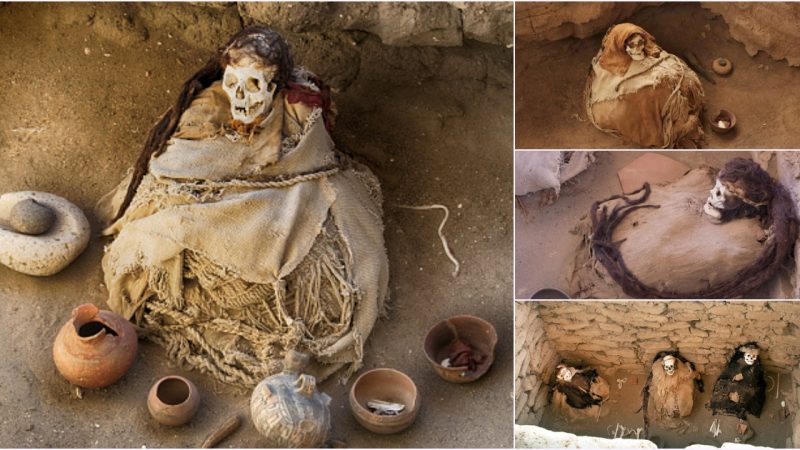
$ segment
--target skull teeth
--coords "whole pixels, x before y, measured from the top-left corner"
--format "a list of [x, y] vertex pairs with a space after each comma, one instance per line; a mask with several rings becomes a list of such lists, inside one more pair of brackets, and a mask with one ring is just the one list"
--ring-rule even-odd
[[258, 102], [249, 107], [241, 106], [234, 106], [234, 109], [236, 113], [244, 115], [250, 115], [254, 113], [258, 108], [260, 108], [263, 103], [264, 102]]

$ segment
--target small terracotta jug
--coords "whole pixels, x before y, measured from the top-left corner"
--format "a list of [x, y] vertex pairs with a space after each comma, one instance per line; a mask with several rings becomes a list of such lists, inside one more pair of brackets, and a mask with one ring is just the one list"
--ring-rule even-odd
[[150, 414], [157, 422], [170, 426], [180, 426], [190, 421], [198, 410], [200, 403], [200, 395], [195, 385], [188, 379], [176, 375], [162, 378], [154, 384], [149, 393], [147, 403]]
[[53, 349], [54, 362], [61, 375], [73, 384], [88, 388], [101, 388], [112, 384], [121, 378], [133, 364], [137, 351], [137, 336], [133, 325], [121, 316], [110, 311], [102, 310], [92, 304], [83, 304], [73, 310], [71, 319], [62, 327], [55, 339]]
[[265, 447], [280, 448], [321, 448], [325, 442], [330, 429], [329, 396], [316, 390], [316, 378], [303, 372], [309, 363], [309, 355], [290, 350], [285, 356], [283, 372], [264, 379], [255, 389], [251, 397], [251, 416], [257, 430], [267, 438]]

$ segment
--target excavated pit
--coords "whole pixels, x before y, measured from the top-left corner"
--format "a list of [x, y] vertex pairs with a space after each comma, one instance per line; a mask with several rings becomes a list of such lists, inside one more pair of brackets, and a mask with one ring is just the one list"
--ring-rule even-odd
[[[352, 24], [325, 21], [314, 30], [281, 29], [292, 46], [296, 61], [330, 82], [340, 114], [332, 136], [337, 146], [370, 166], [382, 182], [385, 235], [390, 264], [390, 301], [387, 316], [379, 320], [365, 346], [364, 370], [389, 366], [412, 376], [424, 401], [415, 425], [399, 435], [374, 435], [355, 422], [346, 399], [355, 376], [343, 385], [333, 378], [319, 385], [331, 398], [332, 436], [352, 447], [511, 447], [513, 427], [507, 416], [513, 401], [508, 394], [512, 363], [511, 254], [513, 50], [480, 37], [477, 20], [490, 17], [490, 5], [471, 12], [445, 2], [407, 8], [384, 4], [383, 12], [406, 13], [390, 27], [376, 4], [305, 4], [311, 18], [320, 19], [316, 13], [351, 8], [366, 10], [371, 26], [406, 35], [394, 37], [394, 46]], [[0, 191], [41, 190], [64, 196], [85, 211], [94, 230], [88, 249], [62, 272], [50, 277], [29, 277], [0, 266], [0, 327], [9, 331], [0, 350], [0, 444], [7, 447], [194, 447], [235, 413], [243, 416], [243, 426], [219, 445], [234, 447], [261, 447], [264, 441], [249, 419], [250, 391], [226, 385], [198, 371], [181, 368], [166, 357], [163, 349], [144, 338], [134, 365], [122, 380], [102, 390], [77, 390], [59, 375], [52, 362], [51, 347], [55, 334], [77, 304], [91, 302], [105, 309], [108, 296], [100, 263], [106, 241], [98, 236], [101, 226], [92, 212], [96, 201], [119, 182], [134, 163], [153, 124], [175, 100], [183, 82], [241, 27], [255, 20], [240, 11], [266, 7], [276, 25], [292, 22], [298, 4], [174, 3], [0, 3], [0, 165]], [[435, 323], [461, 313], [484, 317], [500, 330], [497, 358], [490, 373], [474, 383], [456, 386], [438, 378], [422, 351], [426, 330]], [[174, 373], [195, 382], [203, 399], [197, 414], [186, 427], [171, 430], [152, 421], [144, 401], [154, 381]], [[437, 233], [442, 211], [410, 211], [396, 207], [406, 205], [445, 204], [451, 215], [443, 231], [462, 268], [456, 279]], [[445, 47], [432, 45], [431, 39], [446, 31], [452, 38]], [[443, 16], [449, 28], [431, 33], [425, 27], [438, 27]], [[512, 9], [507, 3], [507, 24], [510, 31]]]
[[[686, 432], [681, 433], [665, 429], [651, 418], [649, 438], [660, 447], [679, 448], [694, 444], [721, 445], [709, 431], [715, 417], [705, 405], [709, 400], [714, 383], [736, 346], [756, 340], [763, 349], [760, 356], [766, 372], [768, 385], [767, 399], [760, 417], [747, 416], [755, 435], [747, 444], [777, 448], [792, 447], [792, 435], [796, 443], [800, 432], [800, 420], [797, 416], [800, 351], [800, 332], [795, 324], [800, 317], [800, 304], [788, 302], [716, 302], [712, 301], [646, 302], [544, 302], [518, 301], [516, 305], [516, 422], [521, 425], [537, 425], [549, 430], [610, 439], [625, 426], [627, 438], [633, 438], [637, 428], [643, 427], [642, 414], [637, 412], [641, 404], [641, 392], [654, 356], [658, 351], [675, 349], [697, 365], [706, 388], [703, 393], [695, 392], [694, 404]], [[603, 407], [610, 409], [604, 417], [568, 423], [550, 409], [549, 389], [555, 378], [554, 367], [562, 361], [596, 368], [612, 388], [609, 400]]]

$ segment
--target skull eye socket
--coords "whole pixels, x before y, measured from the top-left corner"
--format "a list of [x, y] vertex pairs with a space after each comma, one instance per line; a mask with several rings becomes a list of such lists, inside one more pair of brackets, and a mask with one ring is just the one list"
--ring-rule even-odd
[[230, 73], [226, 74], [224, 82], [225, 86], [229, 88], [233, 88], [234, 86], [238, 81], [238, 79], [234, 73]]
[[249, 77], [246, 82], [245, 85], [246, 89], [250, 92], [259, 92], [261, 89], [261, 80], [258, 79], [253, 77]]

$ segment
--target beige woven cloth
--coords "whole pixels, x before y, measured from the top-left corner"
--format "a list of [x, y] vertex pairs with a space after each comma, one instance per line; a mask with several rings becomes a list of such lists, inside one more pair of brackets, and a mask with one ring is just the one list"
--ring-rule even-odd
[[[704, 99], [704, 91], [696, 74], [679, 58], [659, 48], [651, 36], [642, 29], [632, 24], [618, 24], [608, 31], [603, 41], [603, 45], [594, 58], [585, 91], [587, 113], [590, 120], [601, 131], [620, 136], [626, 140], [643, 147], [670, 148], [678, 146], [691, 147], [700, 145], [703, 141], [701, 116]], [[633, 61], [625, 52], [624, 43], [627, 38], [636, 33], [644, 35], [653, 53], [640, 61]], [[609, 61], [624, 61], [625, 64], [610, 64]]]
[[[658, 289], [690, 293], [705, 289], [731, 279], [755, 261], [761, 253], [767, 234], [757, 218], [742, 218], [722, 224], [713, 223], [703, 211], [703, 206], [715, 181], [715, 169], [704, 167], [692, 171], [674, 182], [661, 186], [653, 186], [651, 195], [645, 204], [660, 205], [658, 209], [644, 208], [632, 212], [614, 229], [612, 240], [621, 243], [620, 250], [629, 271], [645, 284]], [[569, 279], [571, 298], [628, 298], [592, 254], [590, 242], [591, 224], [588, 217], [583, 219], [573, 231], [581, 237]], [[620, 200], [606, 202], [609, 209]]]
[[[312, 373], [323, 379], [346, 364], [345, 376], [360, 367], [364, 342], [382, 310], [388, 287], [388, 261], [384, 245], [380, 185], [370, 171], [338, 154], [322, 120], [320, 109], [286, 102], [280, 94], [273, 103], [273, 109], [256, 134], [233, 141], [222, 126], [229, 117], [227, 100], [217, 83], [202, 93], [182, 116], [181, 125], [163, 154], [151, 160], [149, 170], [124, 216], [105, 230], [115, 237], [102, 258], [111, 309], [136, 322], [175, 359], [208, 372], [224, 382], [251, 387], [265, 377], [279, 372], [285, 351], [293, 349], [311, 353], [315, 361]], [[127, 179], [97, 204], [100, 217], [111, 218], [123, 199], [127, 183]]]

